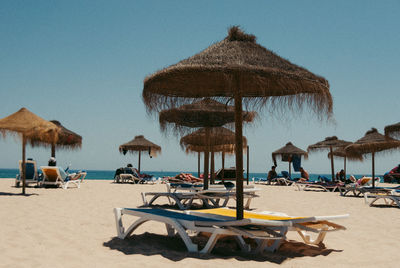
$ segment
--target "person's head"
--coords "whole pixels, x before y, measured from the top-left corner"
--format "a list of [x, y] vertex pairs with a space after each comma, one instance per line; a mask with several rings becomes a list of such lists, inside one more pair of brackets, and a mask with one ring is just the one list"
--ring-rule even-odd
[[276, 166], [272, 166], [271, 169], [274, 170], [275, 170]]
[[340, 171], [340, 174], [344, 174], [344, 170], [342, 168]]
[[301, 172], [304, 171], [303, 167], [300, 167], [299, 169]]
[[128, 162], [127, 167], [133, 167], [133, 165], [129, 163]]
[[55, 157], [50, 157], [48, 163], [49, 166], [56, 166], [56, 161]]

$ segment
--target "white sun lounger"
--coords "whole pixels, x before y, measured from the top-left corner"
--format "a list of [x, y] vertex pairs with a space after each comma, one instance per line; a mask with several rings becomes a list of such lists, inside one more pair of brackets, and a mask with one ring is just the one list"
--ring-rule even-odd
[[[331, 220], [342, 219], [349, 217], [348, 213], [344, 215], [326, 216], [298, 217], [289, 216], [283, 213], [269, 212], [263, 212], [259, 213], [255, 212], [249, 212], [245, 211], [244, 214], [245, 219], [249, 219], [266, 220], [270, 222], [276, 221], [276, 223], [285, 222], [290, 223], [288, 228], [285, 233], [280, 233], [284, 236], [289, 229], [297, 232], [306, 244], [317, 245], [324, 241], [327, 232], [342, 230], [346, 230], [345, 227], [329, 221]], [[187, 211], [188, 214], [224, 220], [234, 220], [236, 216], [236, 210], [225, 208], [218, 208], [214, 209], [190, 211]], [[276, 248], [280, 245], [277, 243]], [[312, 235], [313, 232], [316, 235]]]
[[[171, 191], [171, 187], [167, 186], [167, 192], [141, 192], [143, 203], [146, 206], [151, 206], [158, 198], [162, 197], [166, 197], [171, 205], [175, 204], [171, 200], [175, 201], [175, 203], [179, 208], [183, 210], [191, 208], [194, 201], [199, 201], [208, 208], [226, 206], [230, 199], [236, 199], [236, 188], [226, 189], [223, 185], [219, 186], [212, 186], [207, 190], [198, 189], [190, 187], [186, 187], [179, 190], [176, 188]], [[246, 198], [245, 208], [249, 208], [251, 203], [251, 199], [258, 196], [254, 193], [260, 189], [252, 187], [245, 187], [243, 193], [245, 200]], [[152, 198], [148, 202], [147, 197], [152, 195]]]
[[70, 184], [74, 184], [77, 188], [80, 188], [80, 182], [81, 182], [80, 178], [83, 174], [79, 173], [75, 173], [71, 174], [68, 175], [67, 180], [64, 180], [61, 175], [59, 169], [59, 167], [53, 166], [41, 166], [41, 167], [43, 174], [43, 180], [40, 185], [44, 186], [49, 185], [60, 186], [64, 189], [68, 188]]
[[[400, 195], [394, 193], [397, 191], [393, 190], [391, 192], [376, 194], [365, 193], [364, 195], [365, 203], [368, 204], [370, 205], [368, 206], [372, 206], [379, 200], [383, 200], [385, 205], [392, 206], [398, 206], [400, 209]], [[368, 198], [371, 197], [374, 199], [370, 202], [368, 202]]]
[[[189, 252], [210, 253], [221, 236], [234, 236], [239, 245], [243, 251], [247, 252], [251, 251], [257, 253], [265, 250], [274, 251], [279, 243], [274, 243], [285, 238], [284, 234], [286, 233], [289, 226], [293, 223], [289, 221], [273, 221], [253, 219], [233, 220], [215, 219], [207, 215], [206, 217], [202, 216], [190, 215], [184, 213], [162, 209], [140, 208], [114, 208], [117, 231], [118, 238], [123, 239], [133, 233], [137, 227], [148, 221], [158, 221], [166, 224], [168, 236], [175, 235], [175, 231], [181, 237]], [[199, 250], [198, 245], [193, 243], [188, 232], [205, 233], [209, 233], [210, 237], [203, 249]], [[139, 217], [135, 222], [127, 228], [124, 227], [122, 217], [124, 215]], [[258, 243], [257, 247], [253, 249], [244, 241], [243, 237], [255, 239]], [[268, 241], [273, 241], [272, 245], [269, 245]]]
[[298, 182], [294, 182], [293, 185], [298, 191], [305, 191], [312, 190], [328, 192], [334, 192], [339, 189], [339, 185], [327, 185], [315, 183], [308, 183]]

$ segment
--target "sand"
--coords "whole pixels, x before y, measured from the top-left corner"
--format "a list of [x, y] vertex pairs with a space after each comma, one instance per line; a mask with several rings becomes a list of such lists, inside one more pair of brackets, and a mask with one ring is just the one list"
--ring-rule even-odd
[[66, 190], [60, 189], [27, 188], [28, 196], [20, 196], [21, 189], [13, 187], [14, 179], [0, 179], [0, 267], [191, 267], [244, 267], [258, 267], [267, 265], [274, 267], [398, 267], [398, 254], [400, 243], [400, 209], [389, 207], [370, 207], [364, 204], [363, 198], [342, 197], [335, 193], [296, 191], [293, 187], [261, 185], [260, 197], [253, 199], [251, 206], [256, 211], [279, 211], [294, 215], [320, 215], [351, 214], [349, 219], [335, 221], [347, 227], [346, 231], [329, 233], [324, 241], [325, 247], [312, 247], [299, 242], [299, 236], [294, 232], [289, 232], [288, 239], [276, 253], [265, 253], [255, 256], [240, 253], [233, 244], [226, 241], [217, 245], [211, 255], [200, 255], [186, 252], [186, 248], [179, 238], [166, 236], [165, 226], [159, 223], [149, 222], [141, 226], [130, 239], [122, 240], [117, 238], [113, 211], [113, 207], [136, 207], [142, 205], [140, 193], [144, 191], [165, 191], [165, 185], [147, 185], [115, 184], [110, 181], [87, 180], [82, 184], [80, 189], [72, 188]]

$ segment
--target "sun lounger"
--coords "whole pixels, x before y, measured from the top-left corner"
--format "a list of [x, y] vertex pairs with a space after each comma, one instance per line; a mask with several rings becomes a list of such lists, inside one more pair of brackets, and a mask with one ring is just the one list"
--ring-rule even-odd
[[[158, 198], [165, 197], [168, 199], [169, 205], [177, 205], [181, 210], [189, 209], [196, 201], [200, 201], [201, 205], [208, 208], [226, 206], [230, 199], [236, 199], [236, 191], [235, 187], [227, 188], [223, 185], [210, 185], [209, 189], [205, 190], [198, 186], [187, 184], [167, 184], [167, 192], [143, 192], [141, 193], [144, 206], [151, 206]], [[243, 195], [244, 193], [244, 199], [246, 199], [245, 208], [249, 208], [253, 197], [257, 197], [256, 192], [261, 190], [252, 186], [244, 186]], [[147, 196], [152, 196], [149, 202]]]
[[[137, 208], [114, 208], [117, 231], [118, 238], [123, 239], [133, 233], [137, 227], [148, 221], [155, 221], [165, 223], [167, 228], [167, 232], [169, 236], [175, 235], [175, 231], [181, 237], [189, 252], [210, 253], [221, 236], [234, 236], [242, 251], [259, 253], [265, 250], [273, 251], [277, 248], [275, 243], [269, 245], [268, 241], [280, 241], [285, 238], [284, 234], [286, 233], [288, 228], [292, 225], [292, 221], [277, 221], [254, 219], [250, 218], [241, 220], [231, 219], [226, 220], [213, 218], [209, 215], [203, 216], [189, 215], [185, 213], [161, 209]], [[204, 248], [200, 250], [192, 241], [188, 233], [206, 233], [210, 234], [209, 238]], [[134, 223], [127, 228], [123, 227], [122, 215], [134, 216], [138, 218]], [[244, 241], [244, 237], [253, 239], [257, 241], [258, 246], [253, 249]]]
[[339, 183], [331, 183], [311, 182], [295, 182], [293, 185], [297, 190], [302, 191], [312, 190], [315, 191], [334, 192], [337, 190], [339, 190], [339, 187], [343, 185]]
[[[323, 216], [303, 217], [293, 217], [282, 213], [260, 212], [262, 213], [244, 211], [244, 219], [249, 219], [266, 220], [272, 222], [285, 222], [290, 224], [288, 230], [295, 230], [306, 244], [318, 245], [323, 241], [327, 233], [332, 231], [345, 230], [345, 227], [332, 222], [330, 221], [333, 220], [346, 218], [350, 215]], [[206, 217], [208, 215], [215, 219], [232, 220], [236, 218], [236, 210], [225, 208], [218, 208], [214, 209], [190, 211], [187, 211], [188, 214]], [[315, 233], [316, 237], [312, 239], [311, 233]], [[281, 234], [286, 236], [286, 232]], [[280, 245], [275, 245], [276, 249]]]
[[[371, 206], [372, 206], [379, 200], [383, 200], [385, 204], [385, 205], [392, 206], [398, 206], [396, 207], [400, 208], [400, 195], [384, 194], [379, 194], [375, 195], [370, 196], [374, 198], [369, 204]], [[367, 198], [368, 197], [368, 193], [364, 196]]]
[[366, 193], [375, 194], [387, 194], [392, 192], [393, 188], [384, 187], [380, 187], [364, 186], [360, 186], [357, 184], [352, 184], [354, 183], [342, 186], [339, 187], [340, 194], [341, 196], [345, 196], [350, 193], [351, 193], [356, 197], [361, 196], [361, 195], [365, 196]]
[[[26, 185], [30, 184], [34, 184], [38, 185], [40, 180], [37, 170], [37, 168], [36, 161], [32, 160], [26, 160], [25, 163], [25, 175], [26, 173], [25, 181]], [[16, 175], [15, 186], [18, 187], [22, 184], [22, 160], [19, 160], [19, 174]]]
[[77, 173], [67, 174], [66, 178], [65, 178], [61, 175], [59, 167], [49, 166], [41, 166], [41, 169], [43, 173], [43, 181], [41, 181], [41, 185], [44, 186], [60, 186], [64, 189], [66, 189], [71, 185], [69, 184], [73, 184], [78, 188], [80, 188], [80, 185], [81, 179], [80, 179], [84, 173]]

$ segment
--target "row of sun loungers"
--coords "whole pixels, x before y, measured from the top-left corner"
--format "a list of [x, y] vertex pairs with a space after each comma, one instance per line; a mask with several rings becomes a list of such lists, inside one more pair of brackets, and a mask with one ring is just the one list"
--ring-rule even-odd
[[[171, 184], [167, 183], [167, 192], [142, 192], [142, 198], [144, 206], [152, 206], [156, 200], [161, 197], [166, 197], [168, 200], [170, 205], [176, 205], [182, 210], [191, 208], [196, 201], [200, 201], [201, 205], [208, 208], [215, 207], [223, 207], [227, 205], [230, 199], [236, 199], [236, 188], [227, 188], [223, 185], [212, 185], [206, 190], [202, 190], [202, 185], [180, 184]], [[261, 190], [252, 186], [250, 187], [245, 187], [243, 192], [246, 202], [244, 207], [249, 209], [252, 198], [257, 197], [256, 192]], [[152, 198], [148, 201], [149, 195]]]
[[[42, 177], [39, 176], [35, 160], [26, 160], [25, 172], [26, 174], [26, 179], [25, 181], [26, 185], [33, 184], [40, 187], [54, 186], [55, 187], [61, 187], [66, 190], [68, 187], [73, 186], [80, 188], [80, 184], [85, 178], [87, 174], [86, 172], [81, 172], [65, 174], [64, 176], [61, 175], [60, 168], [55, 166], [41, 166], [40, 168], [42, 171]], [[20, 175], [22, 172], [22, 161], [19, 161], [20, 174], [17, 174], [15, 182], [15, 186], [19, 187], [22, 183], [22, 179]]]
[[[346, 228], [330, 221], [332, 220], [347, 218], [348, 215], [329, 216], [321, 217], [292, 217], [285, 215], [276, 215], [269, 213], [261, 213], [245, 212], [244, 219], [240, 220], [236, 220], [235, 210], [224, 208], [204, 210], [180, 212], [162, 209], [148, 208], [115, 208], [114, 211], [118, 238], [123, 239], [130, 235], [142, 224], [148, 221], [156, 221], [166, 224], [168, 236], [175, 235], [175, 231], [181, 237], [189, 252], [210, 253], [220, 237], [225, 236], [233, 236], [238, 243], [242, 251], [247, 252], [259, 253], [265, 251], [275, 251], [286, 237], [287, 232], [292, 230], [298, 232], [305, 243], [310, 244], [317, 244], [322, 243], [327, 233], [333, 231], [344, 230]], [[200, 250], [188, 234], [193, 233], [209, 233], [209, 238], [205, 246]], [[122, 217], [124, 214], [138, 218], [135, 222], [127, 228], [124, 227]], [[251, 245], [245, 242], [245, 237], [254, 240], [256, 247], [251, 248]], [[316, 239], [311, 239], [310, 233], [316, 233]]]

